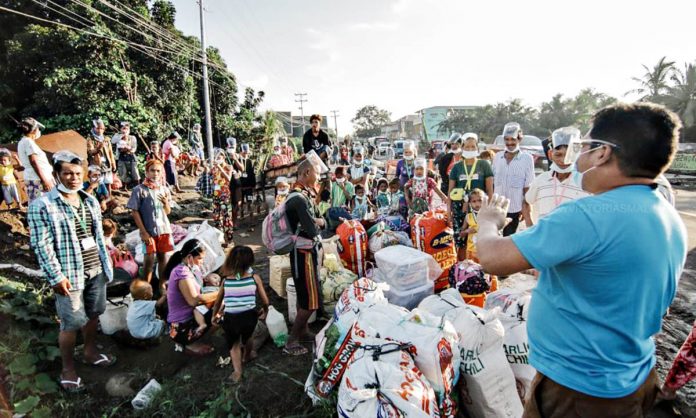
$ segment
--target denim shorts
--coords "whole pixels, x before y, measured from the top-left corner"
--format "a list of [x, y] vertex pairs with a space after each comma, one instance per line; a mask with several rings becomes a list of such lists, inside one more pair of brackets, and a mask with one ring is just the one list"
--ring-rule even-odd
[[93, 277], [86, 279], [83, 290], [73, 290], [66, 296], [55, 294], [56, 300], [56, 308], [58, 316], [60, 320], [60, 331], [76, 331], [83, 327], [90, 320], [98, 317], [105, 311], [106, 305], [106, 288], [107, 278], [103, 272]]

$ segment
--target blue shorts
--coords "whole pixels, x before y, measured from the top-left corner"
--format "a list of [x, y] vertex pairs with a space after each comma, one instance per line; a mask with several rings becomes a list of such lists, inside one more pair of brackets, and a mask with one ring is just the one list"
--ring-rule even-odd
[[98, 317], [105, 311], [106, 305], [106, 290], [107, 278], [103, 272], [91, 278], [85, 280], [85, 284], [83, 290], [73, 290], [66, 296], [55, 294], [57, 314], [60, 320], [60, 331], [76, 331], [83, 327], [90, 320]]

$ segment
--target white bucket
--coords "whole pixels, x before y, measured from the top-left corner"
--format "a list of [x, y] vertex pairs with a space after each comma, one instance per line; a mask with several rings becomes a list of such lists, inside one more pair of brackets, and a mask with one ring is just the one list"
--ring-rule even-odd
[[[286, 289], [288, 305], [288, 320], [290, 324], [293, 324], [297, 314], [297, 297], [294, 284], [294, 278], [288, 278], [286, 284]], [[316, 319], [316, 310], [311, 316], [308, 321], [308, 323], [313, 323]]]
[[112, 303], [107, 301], [105, 312], [99, 316], [99, 320], [101, 332], [106, 335], [111, 335], [119, 331], [127, 329], [127, 315], [128, 307], [132, 301], [130, 295], [125, 296], [127, 297], [116, 299], [112, 299]]

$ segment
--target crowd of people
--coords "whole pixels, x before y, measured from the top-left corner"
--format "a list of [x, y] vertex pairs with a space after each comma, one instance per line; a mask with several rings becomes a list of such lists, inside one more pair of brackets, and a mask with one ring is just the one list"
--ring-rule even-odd
[[[592, 129], [585, 137], [574, 127], [560, 127], [550, 135], [548, 154], [550, 169], [536, 176], [534, 157], [519, 148], [524, 135], [521, 125], [512, 121], [502, 128], [505, 150], [481, 152], [477, 133], [452, 134], [445, 153], [430, 161], [420, 156], [416, 141], [407, 142], [393, 172], [376, 167], [365, 147], [333, 142], [321, 128], [321, 115], [311, 116], [312, 127], [303, 135], [301, 155], [284, 137], [275, 142], [263, 169], [296, 166], [295, 180], [277, 176], [273, 206], [283, 207], [296, 241], [289, 257], [297, 295], [297, 315], [283, 350], [286, 355], [306, 355], [310, 315], [322, 310], [319, 264], [322, 236], [332, 235], [343, 220], [396, 216], [406, 221], [427, 211], [444, 213], [452, 229], [458, 259], [479, 262], [486, 271], [501, 277], [533, 268], [539, 275], [529, 316], [530, 363], [539, 371], [525, 412], [527, 416], [576, 416], [580, 402], [591, 412], [638, 416], [649, 409], [658, 392], [653, 339], [670, 304], [686, 258], [686, 231], [660, 178], [675, 154], [680, 124], [676, 116], [662, 107], [646, 104], [608, 106], [594, 116]], [[229, 138], [224, 149], [213, 150], [213, 164], [205, 162], [199, 124], [194, 129], [184, 154], [177, 131], [149, 146], [142, 182], [136, 158], [138, 144], [126, 121], [111, 139], [104, 136], [105, 123], [97, 118], [87, 141], [88, 175], [84, 175], [82, 158], [66, 150], [53, 154], [53, 165], [36, 143], [44, 126], [30, 117], [22, 121], [17, 161], [0, 149], [3, 199], [20, 205], [15, 174], [6, 167], [22, 169], [29, 203], [28, 216], [32, 246], [55, 295], [60, 324], [59, 341], [63, 363], [61, 386], [73, 392], [85, 387], [76, 373], [73, 356], [78, 329], [84, 333], [84, 360], [97, 367], [110, 367], [117, 358], [98, 351], [95, 340], [99, 315], [105, 311], [107, 283], [113, 278], [112, 244], [105, 238], [102, 213], [112, 207], [114, 190], [130, 190], [128, 205], [145, 249], [143, 274], [130, 284], [134, 301], [128, 316], [136, 337], [153, 338], [166, 330], [179, 348], [191, 355], [210, 355], [212, 347], [198, 340], [217, 325], [225, 331], [234, 370], [230, 382], [242, 379], [242, 363], [256, 355], [250, 339], [258, 320], [264, 320], [270, 303], [260, 276], [253, 270], [254, 254], [248, 246], [232, 246], [237, 217], [253, 214], [258, 171], [250, 157], [250, 146]], [[198, 177], [196, 191], [212, 199], [212, 218], [230, 246], [220, 274], [201, 272], [207, 246], [192, 238], [175, 253], [169, 216], [173, 194], [181, 191], [178, 177], [182, 154], [188, 155], [186, 169]], [[693, 329], [660, 393], [667, 398], [696, 374]], [[154, 313], [165, 307], [167, 327]]]

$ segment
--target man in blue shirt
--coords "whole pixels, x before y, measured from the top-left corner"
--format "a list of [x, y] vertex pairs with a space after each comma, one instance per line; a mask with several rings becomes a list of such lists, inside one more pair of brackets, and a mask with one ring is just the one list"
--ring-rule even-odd
[[490, 273], [504, 275], [534, 267], [540, 271], [538, 286], [534, 290], [528, 321], [530, 362], [538, 371], [525, 407], [526, 417], [561, 417], [596, 416], [607, 417], [644, 416], [652, 406], [659, 387], [655, 370], [655, 347], [653, 335], [660, 331], [662, 317], [674, 298], [687, 253], [685, 227], [677, 212], [657, 191], [655, 180], [670, 164], [677, 148], [680, 125], [678, 117], [663, 107], [645, 103], [612, 105], [597, 112], [587, 138], [569, 145], [568, 160], [575, 158], [580, 183], [584, 190], [595, 195], [564, 203], [533, 227], [511, 237], [501, 238], [497, 232], [504, 226], [508, 203], [504, 197], [494, 196], [479, 212], [478, 252], [483, 268]]

